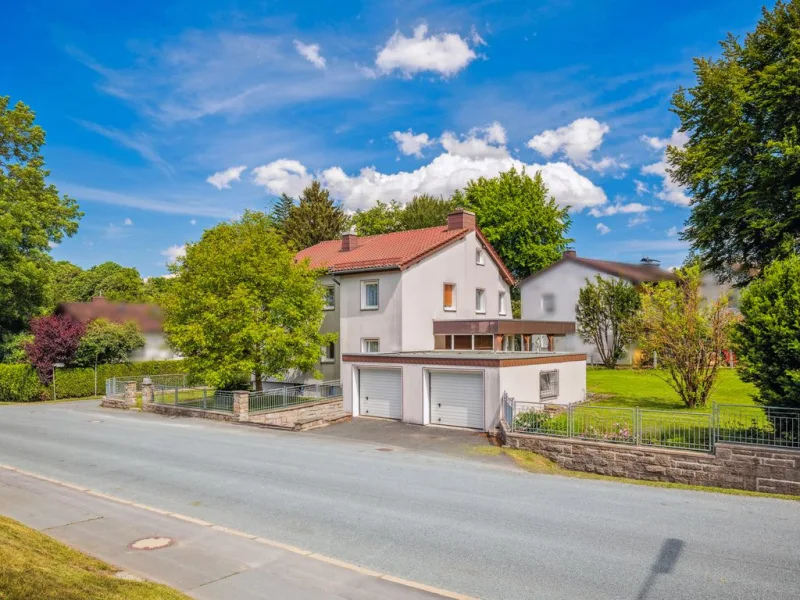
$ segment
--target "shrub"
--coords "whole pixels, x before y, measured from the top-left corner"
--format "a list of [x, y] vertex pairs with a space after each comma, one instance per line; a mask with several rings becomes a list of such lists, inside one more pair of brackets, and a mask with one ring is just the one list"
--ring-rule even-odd
[[30, 402], [40, 400], [42, 390], [37, 373], [32, 367], [26, 364], [16, 364], [10, 365], [0, 364], [0, 402]]
[[[112, 377], [119, 377], [149, 375], [186, 373], [186, 367], [183, 360], [170, 360], [166, 361], [150, 361], [130, 363], [106, 364], [98, 366], [97, 381], [98, 394], [103, 394], [105, 390], [105, 380]], [[75, 398], [86, 397], [94, 395], [94, 368], [67, 368], [58, 370], [56, 374], [56, 390], [57, 398]]]

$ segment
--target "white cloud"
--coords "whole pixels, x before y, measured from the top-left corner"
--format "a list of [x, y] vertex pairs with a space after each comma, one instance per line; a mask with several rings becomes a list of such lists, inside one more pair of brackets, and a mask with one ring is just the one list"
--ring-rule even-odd
[[547, 130], [533, 137], [527, 142], [527, 146], [548, 158], [560, 153], [567, 157], [572, 163], [582, 168], [588, 168], [603, 173], [609, 170], [625, 170], [630, 166], [614, 157], [604, 157], [599, 160], [593, 160], [592, 155], [602, 144], [604, 136], [610, 131], [610, 127], [592, 118], [580, 118], [565, 126], [551, 130]]
[[650, 193], [650, 189], [647, 184], [639, 180], [634, 180], [636, 194], [640, 196]]
[[649, 221], [648, 216], [644, 213], [636, 214], [629, 218], [628, 223], [628, 227], [635, 227], [639, 225], [643, 224]]
[[180, 257], [185, 256], [186, 249], [185, 245], [174, 245], [165, 249], [160, 252], [161, 255], [167, 258], [167, 263], [173, 263]]
[[304, 44], [298, 40], [294, 40], [294, 45], [299, 54], [319, 69], [324, 69], [326, 66], [326, 59], [320, 55], [320, 48], [319, 44]]
[[684, 206], [688, 206], [691, 200], [686, 194], [683, 187], [673, 180], [667, 171], [666, 148], [670, 145], [681, 149], [689, 139], [686, 134], [675, 129], [670, 138], [659, 138], [644, 136], [640, 138], [652, 148], [658, 150], [663, 150], [662, 158], [658, 162], [642, 167], [641, 173], [645, 175], [652, 175], [662, 178], [661, 186], [654, 192], [656, 197], [665, 201]]
[[193, 218], [189, 221], [191, 225], [195, 225], [197, 224], [197, 220]]
[[472, 26], [470, 33], [470, 37], [472, 41], [475, 46], [488, 45], [482, 36], [478, 32], [475, 26]]
[[[506, 136], [502, 127], [493, 125], [487, 128], [475, 129], [460, 138], [450, 132], [442, 134], [440, 141], [445, 151], [415, 170], [384, 174], [373, 167], [365, 167], [356, 174], [350, 176], [341, 167], [333, 166], [315, 175], [348, 210], [371, 207], [377, 199], [387, 200], [394, 199], [403, 203], [410, 201], [415, 195], [426, 193], [431, 195], [448, 197], [457, 189], [463, 188], [471, 180], [481, 177], [492, 177], [513, 167], [519, 170], [525, 168], [530, 175], [540, 170], [551, 194], [561, 206], [570, 205], [576, 210], [606, 204], [607, 198], [603, 191], [565, 162], [555, 162], [544, 164], [526, 164], [512, 157], [505, 146], [497, 142]], [[305, 166], [294, 160], [282, 159], [254, 169], [255, 181], [273, 194], [296, 193], [308, 184], [312, 179]]]
[[602, 223], [597, 223], [596, 228], [598, 232], [602, 235], [604, 235], [608, 234], [611, 230], [609, 227]]
[[414, 134], [410, 128], [407, 132], [395, 131], [392, 133], [392, 137], [396, 143], [400, 151], [405, 155], [412, 155], [418, 157], [422, 157], [422, 149], [434, 143], [429, 137], [427, 133]]
[[625, 204], [619, 201], [618, 201], [613, 204], [597, 208], [593, 208], [589, 211], [591, 215], [598, 218], [604, 216], [613, 216], [619, 214], [641, 214], [653, 209], [653, 207], [636, 202]]
[[274, 194], [278, 195], [284, 193], [294, 197], [300, 195], [305, 188], [314, 180], [303, 164], [298, 161], [289, 159], [280, 159], [253, 169], [254, 182], [266, 188]]
[[242, 174], [247, 167], [243, 165], [226, 169], [226, 170], [217, 172], [207, 178], [206, 181], [219, 190], [226, 188], [230, 188], [230, 184], [234, 181], [239, 181]]
[[677, 237], [680, 232], [681, 234], [682, 230], [680, 230], [675, 226], [671, 227], [667, 230], [667, 236], [670, 237]]
[[133, 222], [131, 218], [125, 218], [124, 221], [124, 225], [128, 226], [132, 226], [133, 224]]
[[385, 74], [399, 71], [407, 77], [426, 71], [438, 73], [445, 77], [453, 76], [467, 66], [477, 55], [464, 39], [457, 34], [447, 33], [428, 35], [428, 25], [422, 24], [414, 29], [413, 37], [407, 37], [397, 30], [378, 53], [375, 63], [379, 71]]

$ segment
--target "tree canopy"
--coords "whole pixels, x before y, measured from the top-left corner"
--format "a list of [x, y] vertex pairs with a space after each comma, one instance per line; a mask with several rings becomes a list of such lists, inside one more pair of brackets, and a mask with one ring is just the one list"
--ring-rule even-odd
[[165, 321], [164, 328], [171, 344], [184, 355], [191, 371], [204, 377], [209, 385], [227, 387], [241, 382], [242, 375], [255, 374], [257, 389], [261, 389], [261, 377], [280, 376], [292, 369], [313, 373], [320, 358], [322, 346], [335, 339], [333, 335], [320, 333], [323, 316], [323, 291], [317, 282], [317, 273], [294, 260], [294, 251], [284, 243], [267, 214], [247, 211], [240, 220], [222, 223], [204, 232], [199, 242], [187, 244], [186, 255], [170, 268], [175, 275], [164, 297]]
[[352, 217], [352, 221], [359, 235], [372, 235], [439, 226], [446, 224], [447, 216], [456, 206], [455, 202], [425, 194], [416, 196], [407, 204], [403, 205], [393, 200], [386, 204], [379, 200], [374, 207], [367, 210], [359, 210]]
[[52, 380], [52, 373], [55, 363], [71, 364], [81, 339], [85, 332], [85, 326], [75, 318], [67, 314], [44, 316], [33, 319], [30, 325], [33, 338], [24, 348], [29, 362], [37, 370], [40, 380], [46, 384]]
[[682, 149], [674, 147], [668, 148], [668, 159], [674, 179], [687, 188], [692, 197], [692, 209], [684, 235], [701, 258], [703, 268], [740, 283], [745, 283], [772, 261], [796, 253], [800, 247], [800, 113], [797, 103], [800, 92], [800, 2], [779, 0], [771, 11], [765, 8], [754, 32], [747, 34], [743, 43], [731, 34], [721, 43], [722, 55], [719, 59], [695, 58], [696, 84], [688, 89], [681, 89], [673, 96], [673, 111], [680, 117], [682, 131], [687, 133], [688, 141]]
[[783, 261], [778, 261], [767, 267], [762, 277], [752, 282], [742, 293], [739, 304], [743, 319], [737, 324], [733, 334], [735, 352], [738, 357], [739, 372], [743, 380], [754, 383], [758, 391], [756, 399], [763, 404], [775, 406], [800, 407], [800, 257], [794, 256]]
[[39, 314], [48, 301], [47, 294], [48, 274], [47, 263], [50, 246], [76, 233], [82, 213], [73, 199], [60, 195], [56, 187], [46, 181], [50, 173], [46, 168], [41, 149], [45, 142], [45, 131], [35, 123], [35, 113], [21, 101], [11, 109], [9, 97], [0, 96], [0, 337], [23, 330], [34, 315]]
[[285, 240], [296, 249], [303, 249], [323, 241], [338, 239], [348, 227], [348, 217], [340, 207], [334, 204], [327, 189], [323, 188], [317, 180], [303, 190], [298, 203], [290, 207], [282, 228]]
[[283, 230], [291, 212], [295, 205], [294, 199], [285, 193], [282, 194], [274, 204], [270, 216], [274, 225], [279, 229]]
[[122, 324], [100, 318], [91, 321], [86, 325], [85, 332], [78, 345], [72, 362], [73, 366], [88, 367], [96, 364], [117, 363], [127, 362], [132, 352], [144, 346], [146, 342], [136, 323], [132, 321]]
[[491, 179], [481, 178], [469, 182], [465, 189], [455, 192], [450, 202], [475, 212], [478, 226], [514, 275], [519, 280], [547, 266], [561, 257], [563, 252], [574, 240], [566, 236], [571, 225], [571, 218], [567, 208], [560, 208], [549, 192], [538, 171], [532, 179], [524, 170], [520, 172], [513, 168]]
[[143, 301], [145, 296], [144, 283], [137, 269], [130, 267], [124, 267], [116, 263], [108, 261], [74, 275], [69, 290], [73, 300], [83, 302], [90, 301], [93, 297], [101, 295], [112, 301], [130, 302], [134, 303]]

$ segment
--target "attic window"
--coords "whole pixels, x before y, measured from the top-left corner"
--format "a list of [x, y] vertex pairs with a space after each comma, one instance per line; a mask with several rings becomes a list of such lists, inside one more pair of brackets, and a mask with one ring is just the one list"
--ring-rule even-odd
[[485, 263], [484, 250], [480, 247], [476, 249], [476, 264], [481, 266], [485, 265]]

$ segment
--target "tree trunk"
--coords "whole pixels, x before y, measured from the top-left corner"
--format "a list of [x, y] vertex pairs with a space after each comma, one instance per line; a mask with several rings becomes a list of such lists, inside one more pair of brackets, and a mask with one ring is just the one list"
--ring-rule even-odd
[[254, 391], [262, 391], [263, 387], [262, 382], [262, 372], [257, 368], [254, 372]]

